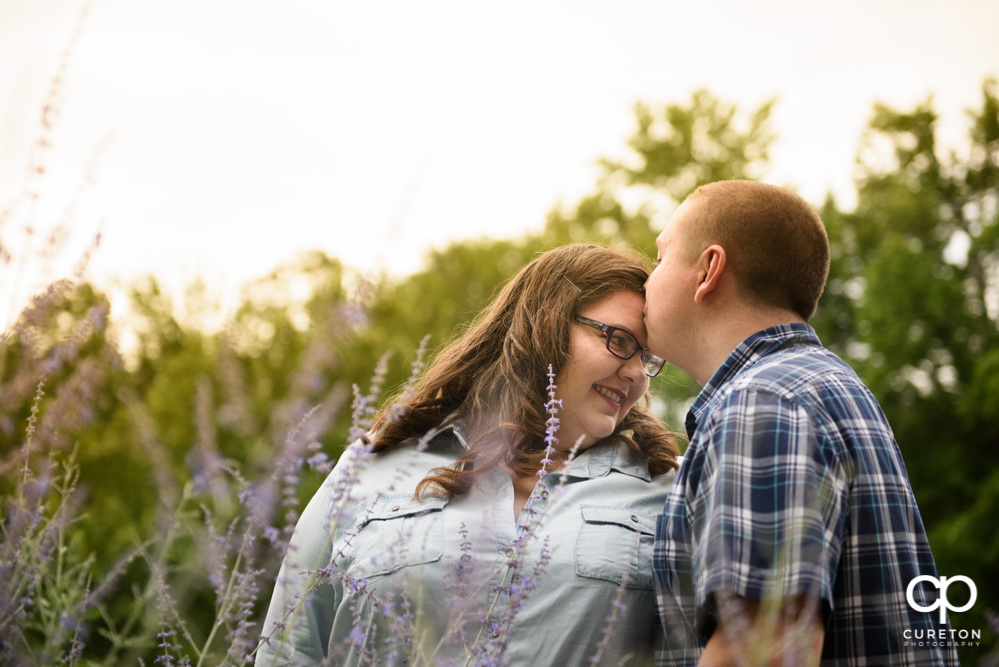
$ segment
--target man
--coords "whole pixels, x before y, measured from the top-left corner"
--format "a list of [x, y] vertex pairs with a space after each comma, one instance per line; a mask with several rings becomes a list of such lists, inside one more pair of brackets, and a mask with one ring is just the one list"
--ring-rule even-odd
[[[726, 181], [700, 187], [676, 211], [657, 240], [657, 267], [647, 281], [646, 323], [651, 351], [690, 373], [703, 387], [687, 415], [688, 450], [658, 525], [654, 566], [664, 641], [659, 664], [905, 665], [958, 664], [953, 646], [912, 639], [947, 631], [936, 613], [916, 612], [906, 600], [910, 582], [920, 575], [937, 576], [934, 562], [897, 444], [879, 405], [859, 378], [844, 362], [823, 347], [809, 324], [829, 272], [829, 244], [821, 219], [802, 198], [781, 187], [746, 181]], [[937, 601], [931, 585], [912, 586], [915, 603], [924, 608]]]

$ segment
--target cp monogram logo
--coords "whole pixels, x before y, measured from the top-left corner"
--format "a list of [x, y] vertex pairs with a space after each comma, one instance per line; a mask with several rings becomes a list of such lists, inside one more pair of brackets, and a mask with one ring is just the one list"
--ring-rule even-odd
[[[939, 608], [940, 624], [946, 624], [948, 611], [963, 612], [969, 610], [974, 604], [977, 599], [977, 588], [973, 581], [968, 577], [960, 575], [951, 578], [945, 577], [936, 578], [928, 575], [922, 575], [913, 579], [908, 586], [906, 592], [906, 599], [912, 609], [922, 612], [931, 612]], [[922, 606], [916, 603], [913, 597], [913, 592], [918, 584], [924, 581], [932, 583], [940, 592], [938, 599], [932, 604], [928, 606]], [[950, 604], [947, 595], [948, 586], [955, 581], [964, 582], [970, 592], [969, 600], [964, 606], [955, 607]]]

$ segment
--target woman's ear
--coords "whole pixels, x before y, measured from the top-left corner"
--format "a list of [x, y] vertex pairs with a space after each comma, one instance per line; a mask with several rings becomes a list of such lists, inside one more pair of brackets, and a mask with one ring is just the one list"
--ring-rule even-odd
[[698, 284], [694, 295], [695, 302], [700, 303], [719, 288], [721, 279], [725, 271], [727, 258], [723, 247], [717, 244], [706, 247], [698, 259]]

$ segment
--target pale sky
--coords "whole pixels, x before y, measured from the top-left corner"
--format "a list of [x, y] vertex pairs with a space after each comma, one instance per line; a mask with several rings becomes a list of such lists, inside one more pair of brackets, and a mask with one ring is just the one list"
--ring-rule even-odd
[[[999, 0], [843, 0], [838, 2], [764, 1], [545, 0], [490, 2], [467, 0], [290, 0], [93, 0], [61, 88], [40, 205], [14, 207], [0, 232], [16, 260], [1, 269], [0, 318], [7, 322], [12, 293], [69, 273], [81, 248], [100, 227], [103, 239], [85, 275], [100, 285], [152, 272], [174, 288], [201, 278], [223, 295], [307, 249], [321, 248], [362, 272], [386, 269], [400, 275], [418, 269], [425, 249], [465, 237], [511, 238], [542, 227], [545, 215], [559, 200], [571, 204], [593, 189], [599, 156], [621, 153], [633, 128], [634, 101], [687, 103], [693, 90], [704, 88], [747, 111], [775, 96], [774, 126], [778, 136], [767, 180], [795, 187], [815, 204], [831, 190], [843, 206], [851, 206], [853, 166], [859, 138], [877, 100], [907, 111], [933, 94], [944, 144], [962, 146], [967, 128], [964, 109], [980, 107], [982, 81], [999, 73]], [[0, 0], [0, 213], [13, 205], [22, 189], [45, 95], [78, 16], [83, 0]], [[29, 225], [44, 234], [64, 218], [72, 221], [69, 248], [48, 263], [18, 261], [36, 255], [43, 236], [25, 240], [20, 230]]]

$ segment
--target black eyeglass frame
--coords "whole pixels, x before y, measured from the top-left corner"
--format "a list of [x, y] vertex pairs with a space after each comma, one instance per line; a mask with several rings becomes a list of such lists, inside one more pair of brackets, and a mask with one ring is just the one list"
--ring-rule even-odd
[[[575, 320], [584, 325], [600, 331], [605, 335], [607, 350], [616, 357], [623, 360], [627, 360], [633, 357], [636, 353], [640, 352], [645, 374], [651, 378], [656, 377], [665, 365], [665, 360], [655, 355], [646, 347], [642, 346], [632, 334], [626, 330], [603, 323], [577, 314]], [[611, 347], [611, 337], [616, 332], [620, 332], [629, 338], [634, 343], [635, 349], [626, 356], [617, 353]]]

